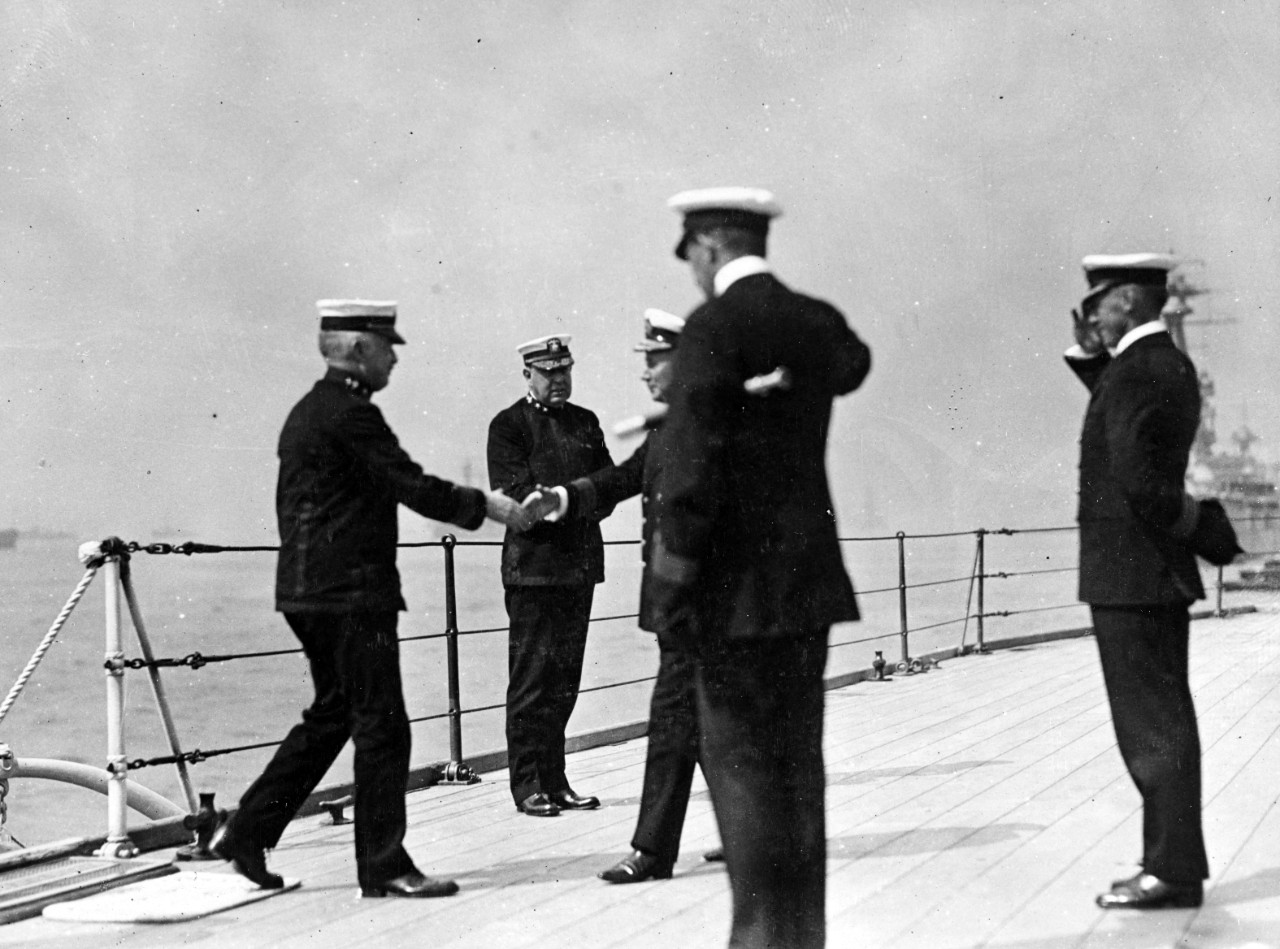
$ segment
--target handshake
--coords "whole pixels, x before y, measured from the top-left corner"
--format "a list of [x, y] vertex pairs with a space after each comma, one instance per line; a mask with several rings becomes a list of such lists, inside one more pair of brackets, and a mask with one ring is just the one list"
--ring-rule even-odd
[[486, 494], [486, 515], [520, 532], [525, 531], [559, 509], [560, 499], [554, 490], [540, 485], [537, 489], [527, 496], [522, 503], [518, 503], [500, 491], [491, 491]]

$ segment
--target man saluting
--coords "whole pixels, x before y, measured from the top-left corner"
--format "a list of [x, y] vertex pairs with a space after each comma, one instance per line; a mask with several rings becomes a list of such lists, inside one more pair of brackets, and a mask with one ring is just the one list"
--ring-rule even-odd
[[1208, 867], [1201, 821], [1201, 754], [1196, 716], [1188, 680], [1189, 604], [1205, 595], [1195, 557], [1195, 539], [1201, 516], [1201, 505], [1185, 493], [1185, 473], [1200, 417], [1200, 389], [1194, 364], [1175, 345], [1159, 316], [1167, 299], [1167, 274], [1178, 262], [1164, 254], [1092, 255], [1082, 260], [1089, 288], [1074, 319], [1075, 346], [1066, 352], [1068, 365], [1091, 391], [1081, 437], [1079, 497], [1080, 557], [1079, 598], [1089, 604], [1118, 745], [1124, 762], [1143, 799], [1143, 853], [1141, 869], [1096, 898], [1100, 907], [1148, 909], [1201, 906]]

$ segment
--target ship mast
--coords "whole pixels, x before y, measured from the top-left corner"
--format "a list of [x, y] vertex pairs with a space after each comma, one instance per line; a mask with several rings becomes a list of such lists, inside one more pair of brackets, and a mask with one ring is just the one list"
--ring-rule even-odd
[[[1189, 355], [1185, 327], [1186, 321], [1195, 311], [1188, 301], [1191, 297], [1200, 295], [1209, 291], [1194, 285], [1184, 271], [1179, 269], [1171, 272], [1168, 283], [1168, 299], [1161, 316], [1175, 345], [1185, 354]], [[1214, 446], [1216, 442], [1216, 413], [1213, 405], [1214, 385], [1211, 377], [1205, 369], [1198, 367], [1198, 377], [1202, 406], [1200, 423], [1192, 447], [1192, 457], [1211, 466], [1216, 457]]]
[[1181, 270], [1175, 270], [1170, 275], [1168, 283], [1168, 301], [1161, 315], [1176, 346], [1185, 354], [1189, 355], [1185, 330], [1185, 320], [1195, 311], [1188, 302], [1191, 297], [1204, 294], [1209, 291], [1192, 284], [1189, 277]]

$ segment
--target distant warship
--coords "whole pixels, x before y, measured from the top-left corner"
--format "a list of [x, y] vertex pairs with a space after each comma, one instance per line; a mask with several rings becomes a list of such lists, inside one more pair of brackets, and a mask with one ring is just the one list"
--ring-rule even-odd
[[[1202, 402], [1201, 421], [1193, 446], [1187, 477], [1188, 492], [1196, 497], [1215, 497], [1220, 500], [1235, 526], [1241, 545], [1250, 556], [1267, 558], [1263, 568], [1241, 568], [1241, 586], [1250, 587], [1280, 588], [1280, 488], [1280, 465], [1267, 465], [1252, 454], [1251, 448], [1258, 438], [1245, 421], [1231, 436], [1235, 451], [1218, 451], [1217, 419], [1213, 401], [1215, 389], [1212, 377], [1206, 369], [1198, 367]], [[1178, 270], [1171, 276], [1169, 301], [1162, 315], [1175, 344], [1184, 352], [1188, 352], [1184, 324], [1194, 311], [1188, 299], [1207, 292], [1195, 286]]]

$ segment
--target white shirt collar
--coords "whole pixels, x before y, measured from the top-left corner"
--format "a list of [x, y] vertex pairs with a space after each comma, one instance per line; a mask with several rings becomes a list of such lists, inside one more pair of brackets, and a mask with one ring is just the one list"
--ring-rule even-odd
[[1158, 333], [1167, 332], [1167, 328], [1161, 320], [1157, 319], [1142, 324], [1129, 331], [1119, 340], [1112, 354], [1117, 356], [1134, 343], [1140, 339]]
[[723, 265], [716, 273], [714, 279], [714, 289], [716, 296], [721, 296], [735, 282], [741, 278], [757, 274], [770, 272], [768, 264], [763, 257], [748, 255], [736, 258]]

